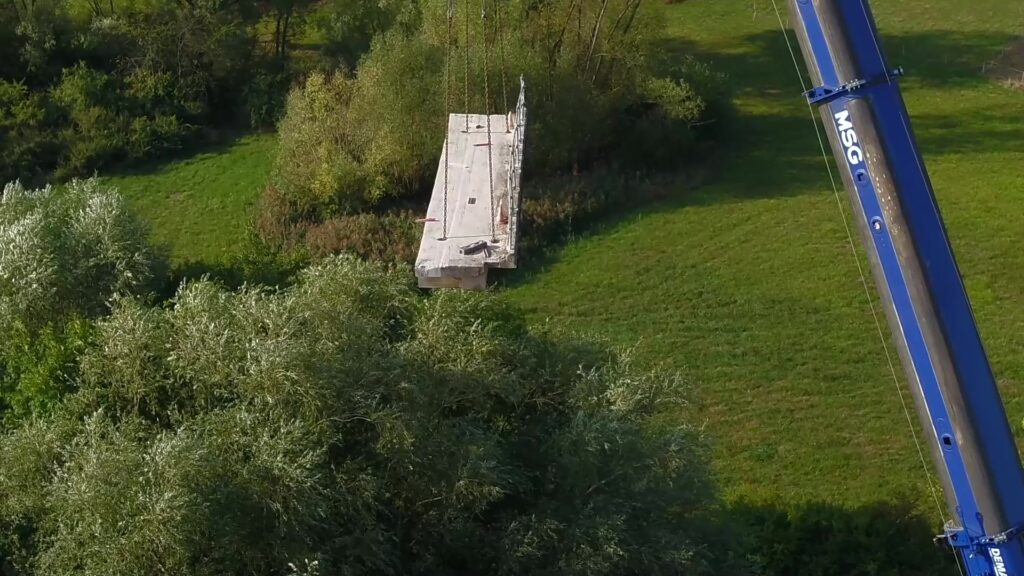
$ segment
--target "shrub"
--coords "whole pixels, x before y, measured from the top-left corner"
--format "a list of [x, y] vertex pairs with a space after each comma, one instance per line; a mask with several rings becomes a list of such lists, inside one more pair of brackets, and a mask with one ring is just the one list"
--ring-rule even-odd
[[[481, 29], [476, 13], [469, 37], [465, 38], [460, 19], [451, 55], [453, 79], [450, 83], [451, 110], [481, 113], [485, 108], [498, 113], [514, 105], [518, 76], [525, 76], [530, 117], [526, 160], [531, 177], [562, 173], [598, 162], [625, 163], [644, 169], [677, 165], [694, 153], [703, 133], [696, 128], [709, 124], [723, 107], [712, 101], [728, 98], [721, 78], [696, 61], [689, 62], [670, 79], [657, 78], [647, 63], [647, 51], [656, 22], [632, 0], [612, 0], [599, 20], [599, 5], [560, 0], [541, 3], [515, 1], [497, 4], [503, 11], [503, 33]], [[282, 139], [274, 185], [303, 207], [320, 206], [328, 213], [356, 211], [390, 197], [410, 196], [425, 191], [433, 178], [444, 129], [444, 47], [447, 40], [446, 5], [426, 3], [419, 26], [395, 26], [375, 40], [353, 79], [340, 73], [331, 78], [313, 76], [304, 88], [294, 91], [282, 125]], [[583, 21], [603, 24], [586, 30], [568, 30], [568, 9], [584, 5]], [[486, 63], [481, 47], [485, 33], [492, 48]], [[489, 101], [485, 102], [483, 80], [485, 70], [490, 82]], [[464, 65], [470, 70], [468, 83], [463, 79]], [[467, 57], [463, 47], [473, 47]]]
[[366, 171], [365, 192], [368, 201], [373, 202], [388, 197], [405, 196], [432, 181], [443, 136], [445, 122], [440, 78], [438, 72], [442, 67], [442, 50], [428, 42], [422, 35], [408, 36], [397, 31], [380, 36], [375, 42], [373, 49], [361, 63], [353, 91], [346, 127], [353, 141], [356, 156]]
[[58, 0], [42, 0], [28, 4], [15, 5], [14, 10], [6, 14], [9, 19], [4, 22], [4, 27], [14, 27], [19, 48], [16, 53], [5, 53], [6, 57], [20, 59], [19, 74], [10, 77], [19, 77], [28, 80], [30, 84], [45, 84], [66, 65], [74, 33], [73, 25], [66, 8], [65, 2]]
[[47, 324], [35, 334], [28, 331], [24, 325], [17, 324], [9, 328], [4, 335], [4, 346], [0, 350], [0, 420], [9, 427], [33, 414], [45, 414], [56, 405], [61, 397], [72, 389], [77, 372], [78, 360], [89, 344], [92, 328], [91, 322], [80, 318], [74, 318], [61, 325]]
[[125, 64], [127, 74], [143, 73], [158, 75], [168, 75], [171, 81], [162, 97], [178, 106], [179, 115], [187, 119], [207, 121], [212, 124], [229, 124], [234, 120], [249, 121], [248, 117], [239, 114], [245, 87], [252, 78], [256, 37], [253, 25], [258, 17], [251, 4], [237, 3], [218, 6], [214, 3], [195, 3], [179, 8], [167, 5], [130, 14], [132, 54]]
[[352, 146], [346, 124], [346, 113], [352, 91], [352, 82], [340, 73], [329, 76], [314, 72], [301, 89], [293, 90], [288, 99], [286, 113], [280, 126], [280, 140], [272, 174], [275, 191], [280, 192], [301, 211], [319, 210], [326, 214], [338, 211], [350, 211], [364, 205], [367, 199], [363, 170], [352, 155]]
[[305, 232], [305, 243], [312, 257], [322, 257], [334, 254], [346, 253], [379, 262], [400, 262], [410, 264], [414, 262], [419, 248], [422, 225], [416, 222], [416, 215], [408, 211], [399, 211], [385, 214], [369, 213], [334, 217], [320, 224], [311, 225]]
[[125, 86], [120, 85], [119, 79], [81, 64], [65, 70], [61, 82], [52, 91], [54, 100], [64, 112], [68, 125], [64, 130], [64, 140], [69, 143], [67, 151], [60, 163], [58, 177], [79, 175], [119, 159], [142, 159], [179, 148], [190, 131], [190, 127], [184, 124], [172, 113], [174, 107], [166, 102], [170, 88], [168, 76], [139, 71], [129, 76]]
[[145, 291], [153, 277], [153, 258], [146, 245], [143, 231], [113, 190], [101, 188], [95, 180], [71, 182], [65, 190], [27, 190], [18, 184], [7, 184], [0, 200], [0, 278], [0, 338], [5, 344], [0, 350], [0, 417], [7, 425], [48, 409], [73, 386], [78, 358], [90, 341], [91, 319], [106, 313], [111, 298]]
[[369, 49], [374, 38], [378, 35], [390, 29], [396, 22], [401, 25], [408, 26], [417, 19], [418, 3], [413, 0], [388, 0], [383, 2], [363, 0], [356, 1], [346, 0], [332, 0], [321, 4], [312, 16], [313, 24], [324, 40], [323, 53], [342, 68], [355, 69], [360, 59]]
[[55, 414], [0, 437], [0, 527], [19, 574], [91, 574], [172, 572], [176, 574], [270, 574], [316, 570], [324, 574], [616, 574], [708, 572], [704, 510], [713, 497], [698, 431], [658, 417], [682, 401], [680, 383], [671, 377], [633, 372], [625, 358], [589, 344], [528, 329], [518, 314], [488, 294], [443, 293], [423, 300], [408, 286], [409, 270], [388, 271], [347, 257], [329, 259], [303, 272], [294, 287], [275, 292], [251, 288], [232, 294], [204, 281], [183, 286], [170, 307], [153, 308], [123, 300], [112, 316], [100, 322], [94, 348], [84, 356], [80, 387]]
[[55, 164], [62, 146], [52, 127], [54, 115], [50, 101], [43, 94], [31, 92], [24, 84], [0, 80], [0, 183], [21, 178], [31, 182], [39, 179], [44, 175], [45, 167]]
[[107, 310], [109, 300], [116, 295], [136, 293], [145, 290], [152, 277], [153, 256], [146, 244], [144, 230], [125, 206], [115, 190], [102, 187], [95, 179], [71, 181], [61, 192], [50, 188], [29, 190], [16, 183], [7, 185], [0, 200], [0, 242], [5, 248], [0, 254], [0, 333], [16, 325], [24, 326], [31, 333], [48, 324], [60, 325], [73, 316], [94, 317]]
[[[0, 89], [0, 182], [18, 178], [36, 181], [52, 175], [62, 181], [75, 176], [83, 176], [120, 161], [151, 158], [181, 148], [197, 135], [195, 126], [265, 125], [277, 118], [289, 81], [288, 73], [258, 59], [255, 27], [264, 6], [246, 2], [210, 3], [82, 3], [43, 0], [0, 7], [0, 19], [10, 17], [0, 33], [0, 45], [13, 44], [15, 54], [0, 66], [0, 79], [19, 78], [28, 90]], [[12, 113], [11, 95], [24, 107], [46, 111], [25, 117]], [[2, 34], [14, 26], [14, 35]]]
[[251, 128], [257, 129], [275, 126], [284, 111], [291, 80], [288, 70], [281, 66], [264, 66], [256, 72], [245, 86], [243, 95], [245, 106], [249, 114], [248, 123]]

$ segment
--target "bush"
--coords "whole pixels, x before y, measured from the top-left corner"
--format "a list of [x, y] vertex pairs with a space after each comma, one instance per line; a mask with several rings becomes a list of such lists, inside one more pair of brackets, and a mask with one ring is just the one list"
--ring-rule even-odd
[[409, 270], [388, 271], [350, 258], [332, 258], [304, 271], [295, 286], [275, 293], [251, 288], [232, 294], [204, 281], [183, 286], [170, 307], [154, 308], [123, 300], [110, 318], [100, 321], [95, 346], [83, 358], [79, 389], [52, 415], [0, 437], [0, 544], [22, 574], [75, 575], [171, 572], [177, 574], [279, 574], [315, 564], [323, 574], [616, 574], [709, 572], [704, 512], [713, 497], [699, 432], [657, 417], [682, 401], [680, 382], [670, 377], [631, 371], [626, 359], [591, 345], [528, 329], [516, 312], [488, 294], [443, 293], [423, 300], [408, 286]]
[[408, 37], [397, 30], [377, 38], [373, 49], [361, 63], [353, 90], [346, 127], [354, 145], [355, 155], [365, 170], [365, 196], [372, 203], [388, 197], [400, 197], [421, 189], [433, 181], [439, 151], [442, 143], [445, 123], [440, 77], [437, 72], [442, 68], [443, 51], [419, 35]]
[[63, 138], [68, 144], [67, 152], [61, 160], [57, 175], [61, 177], [80, 175], [118, 159], [144, 159], [179, 148], [192, 128], [182, 123], [175, 115], [161, 113], [172, 108], [161, 101], [168, 95], [161, 93], [168, 88], [168, 77], [140, 72], [130, 75], [126, 86], [119, 86], [119, 80], [106, 73], [80, 64], [65, 70], [61, 81], [53, 90], [53, 100], [62, 110], [68, 123]]
[[284, 111], [291, 81], [290, 74], [286, 68], [279, 66], [266, 66], [257, 70], [245, 87], [243, 96], [246, 108], [249, 114], [248, 123], [251, 128], [258, 129], [275, 126]]
[[326, 215], [338, 211], [351, 211], [365, 205], [366, 199], [363, 171], [352, 155], [346, 123], [346, 113], [352, 93], [352, 82], [340, 73], [329, 76], [314, 72], [301, 89], [293, 90], [288, 99], [285, 115], [279, 128], [280, 138], [272, 176], [275, 191], [280, 193], [301, 212], [318, 211]]
[[43, 94], [31, 92], [24, 84], [0, 80], [0, 182], [7, 182], [21, 177], [30, 182], [41, 179], [45, 172], [45, 166], [55, 165], [62, 146], [52, 128], [54, 114], [50, 102]]
[[105, 314], [112, 298], [147, 291], [153, 278], [154, 259], [145, 242], [145, 234], [113, 190], [101, 188], [95, 180], [71, 182], [65, 190], [27, 190], [17, 183], [7, 185], [0, 200], [0, 242], [5, 247], [0, 253], [0, 336], [5, 344], [0, 350], [0, 415], [9, 423], [51, 406], [71, 385], [77, 364], [77, 358], [87, 344], [91, 328], [89, 320]]
[[[695, 144], [704, 137], [698, 127], [712, 123], [724, 107], [715, 101], [728, 98], [721, 78], [696, 61], [690, 61], [670, 79], [658, 78], [647, 65], [647, 51], [656, 24], [645, 11], [634, 11], [638, 3], [622, 0], [610, 2], [595, 37], [567, 29], [567, 9], [580, 3], [563, 0], [538, 4], [517, 1], [502, 3], [504, 34], [487, 31], [492, 53], [485, 63], [482, 48], [484, 32], [474, 25], [468, 39], [459, 35], [452, 50], [451, 112], [462, 112], [467, 98], [462, 66], [469, 66], [469, 112], [499, 112], [514, 105], [518, 76], [525, 76], [531, 121], [528, 127], [526, 163], [532, 177], [562, 173], [598, 162], [629, 164], [631, 168], [650, 169], [678, 165], [699, 150]], [[444, 58], [447, 29], [445, 4], [427, 4], [419, 26], [396, 26], [376, 39], [353, 79], [340, 72], [333, 77], [313, 76], [304, 88], [294, 90], [282, 126], [282, 140], [274, 180], [278, 189], [304, 208], [318, 206], [330, 214], [357, 211], [391, 197], [406, 197], [425, 191], [433, 178], [444, 131]], [[598, 6], [587, 5], [584, 21], [598, 20]], [[485, 102], [482, 83], [485, 70], [490, 80], [490, 100]], [[462, 48], [467, 42], [475, 48], [466, 57]]]
[[146, 244], [144, 230], [128, 211], [114, 190], [101, 187], [95, 179], [73, 182], [59, 192], [51, 188], [28, 190], [16, 183], [7, 185], [0, 200], [0, 242], [6, 247], [0, 254], [0, 330], [21, 324], [32, 332], [47, 324], [60, 324], [73, 316], [94, 317], [107, 310], [109, 300], [117, 295], [144, 291], [152, 277], [153, 256]]
[[128, 76], [140, 73], [169, 78], [170, 82], [158, 93], [161, 99], [175, 106], [175, 111], [183, 118], [217, 125], [230, 124], [235, 121], [249, 122], [243, 105], [245, 89], [252, 79], [254, 69], [258, 64], [255, 58], [256, 33], [254, 25], [258, 17], [252, 4], [236, 3], [219, 6], [214, 3], [193, 3], [178, 9], [169, 5], [130, 14], [131, 59], [126, 59], [124, 70]]
[[422, 225], [416, 222], [416, 215], [407, 210], [384, 214], [370, 213], [335, 217], [321, 224], [313, 225], [305, 232], [305, 243], [311, 255], [317, 257], [343, 253], [353, 254], [365, 259], [381, 262], [398, 262], [410, 264], [414, 262], [419, 248]]
[[59, 326], [48, 324], [34, 334], [30, 332], [21, 323], [10, 327], [4, 335], [5, 345], [0, 350], [0, 420], [7, 426], [12, 426], [34, 414], [45, 414], [57, 404], [61, 397], [72, 389], [77, 372], [78, 358], [88, 348], [92, 329], [92, 322], [79, 318], [74, 318]]
[[[0, 70], [8, 70], [0, 78], [0, 179], [42, 180], [50, 175], [62, 180], [88, 174], [119, 161], [152, 158], [183, 147], [198, 134], [194, 126], [265, 125], [277, 119], [290, 79], [287, 67], [258, 57], [255, 26], [264, 7], [249, 3], [109, 3], [78, 3], [47, 0], [0, 8], [0, 19], [11, 13], [14, 35], [0, 34], [0, 45], [13, 44], [17, 53]], [[46, 111], [25, 116], [13, 112], [16, 103], [23, 108]], [[16, 78], [29, 88], [11, 90], [7, 78]]]
[[323, 52], [326, 57], [343, 69], [355, 69], [360, 59], [369, 49], [374, 38], [378, 35], [388, 30], [395, 24], [407, 26], [418, 20], [418, 2], [411, 0], [388, 0], [383, 2], [363, 0], [358, 1], [344, 0], [331, 0], [320, 5], [313, 16], [313, 24], [324, 40]]

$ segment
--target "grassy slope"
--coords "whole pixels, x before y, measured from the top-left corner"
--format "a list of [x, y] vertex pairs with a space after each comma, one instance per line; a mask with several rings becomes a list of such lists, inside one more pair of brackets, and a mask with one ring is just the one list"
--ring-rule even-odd
[[198, 260], [212, 263], [237, 250], [254, 204], [266, 180], [271, 163], [276, 137], [269, 135], [251, 135], [240, 138], [224, 148], [106, 178], [108, 182], [118, 187], [133, 207], [151, 225], [154, 241], [168, 248], [175, 262]]
[[[679, 190], [678, 200], [625, 217], [605, 230], [570, 245], [544, 269], [520, 281], [507, 295], [539, 321], [550, 319], [630, 346], [639, 340], [638, 357], [683, 371], [696, 384], [701, 403], [695, 410], [716, 441], [716, 467], [729, 497], [775, 502], [826, 501], [852, 506], [889, 497], [908, 497], [931, 509], [920, 464], [882, 350], [791, 62], [771, 4], [758, 0], [694, 0], [665, 8], [668, 36], [663, 47], [668, 55], [696, 49], [729, 72], [738, 90], [741, 119], [720, 180], [697, 192]], [[873, 3], [891, 62], [905, 66], [911, 77], [904, 82], [907, 101], [1014, 424], [1024, 415], [1024, 287], [1024, 167], [1024, 95], [988, 84], [981, 76], [981, 65], [1024, 28], [1024, 7], [1014, 0], [975, 0], [967, 10], [959, 0], [877, 0]]]

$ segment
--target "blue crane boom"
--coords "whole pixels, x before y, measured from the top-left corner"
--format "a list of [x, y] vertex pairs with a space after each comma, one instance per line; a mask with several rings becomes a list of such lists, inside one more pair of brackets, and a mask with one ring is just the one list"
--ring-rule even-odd
[[815, 87], [805, 94], [811, 104], [818, 107], [835, 154], [886, 313], [945, 494], [952, 518], [938, 539], [957, 550], [971, 576], [1024, 576], [1024, 473], [994, 377], [968, 299], [897, 81], [903, 70], [888, 67], [867, 0], [788, 0], [791, 19]]

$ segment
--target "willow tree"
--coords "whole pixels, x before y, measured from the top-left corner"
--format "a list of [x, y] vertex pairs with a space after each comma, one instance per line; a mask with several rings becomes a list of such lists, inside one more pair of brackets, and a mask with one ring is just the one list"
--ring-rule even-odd
[[0, 438], [0, 549], [22, 575], [223, 574], [700, 574], [707, 568], [707, 509], [713, 498], [701, 434], [677, 418], [685, 393], [677, 377], [634, 371], [624, 357], [577, 339], [527, 327], [518, 313], [493, 296], [447, 293], [424, 299], [408, 285], [408, 270], [390, 271], [349, 258], [333, 258], [304, 271], [294, 286], [277, 292], [251, 288], [232, 293], [205, 281], [184, 285], [169, 306], [152, 308], [133, 300], [120, 300], [113, 314], [99, 323], [95, 343], [83, 357], [77, 389], [50, 417], [37, 419]]

